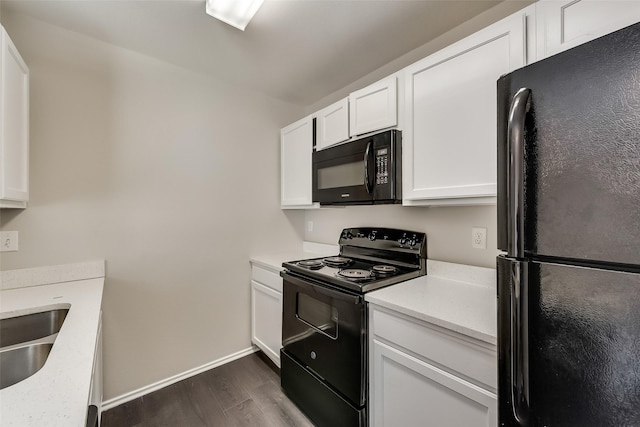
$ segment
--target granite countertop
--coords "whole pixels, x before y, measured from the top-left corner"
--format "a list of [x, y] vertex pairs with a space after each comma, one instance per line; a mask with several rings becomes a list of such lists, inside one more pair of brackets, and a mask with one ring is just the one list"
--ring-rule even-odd
[[497, 345], [497, 301], [494, 269], [460, 265], [429, 260], [427, 275], [369, 293], [365, 297], [367, 302], [425, 321], [491, 344]]
[[[32, 376], [0, 391], [0, 425], [5, 426], [81, 426], [85, 425], [100, 318], [104, 281], [104, 277], [86, 279], [28, 287], [24, 280], [17, 280], [18, 286], [0, 291], [0, 318], [4, 318], [44, 311], [57, 308], [70, 308], [68, 313], [47, 360], [42, 368]], [[32, 274], [34, 269], [24, 270], [25, 274]], [[10, 274], [14, 276], [20, 270], [13, 270]], [[104, 276], [104, 262], [102, 262], [102, 276]], [[59, 280], [61, 276], [57, 275], [53, 280]], [[3, 276], [10, 272], [4, 271]]]

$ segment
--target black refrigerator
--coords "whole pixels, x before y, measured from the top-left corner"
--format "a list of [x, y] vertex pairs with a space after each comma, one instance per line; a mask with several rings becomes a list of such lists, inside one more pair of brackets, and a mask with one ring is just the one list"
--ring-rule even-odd
[[498, 333], [498, 416], [500, 426], [640, 426], [640, 23], [502, 76], [498, 81], [498, 249], [505, 252], [497, 257]]

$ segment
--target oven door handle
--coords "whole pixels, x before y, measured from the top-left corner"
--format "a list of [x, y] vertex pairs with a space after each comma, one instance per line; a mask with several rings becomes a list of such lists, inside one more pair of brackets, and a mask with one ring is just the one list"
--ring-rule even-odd
[[312, 281], [308, 279], [302, 279], [287, 273], [283, 271], [282, 278], [285, 280], [296, 286], [312, 292], [324, 295], [338, 300], [345, 301], [355, 304], [361, 304], [363, 299], [362, 296], [352, 294], [332, 289], [318, 282]]

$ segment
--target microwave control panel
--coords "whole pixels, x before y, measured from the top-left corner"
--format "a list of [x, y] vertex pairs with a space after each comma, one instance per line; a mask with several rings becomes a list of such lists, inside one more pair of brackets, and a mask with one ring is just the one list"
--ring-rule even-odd
[[387, 184], [389, 181], [389, 173], [388, 169], [389, 159], [389, 150], [390, 149], [386, 148], [376, 150], [376, 185]]

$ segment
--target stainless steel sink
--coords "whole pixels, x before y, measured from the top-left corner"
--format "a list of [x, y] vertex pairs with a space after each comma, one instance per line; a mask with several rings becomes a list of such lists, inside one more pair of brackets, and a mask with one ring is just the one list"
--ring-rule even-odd
[[69, 310], [67, 309], [56, 309], [43, 312], [3, 319], [0, 319], [0, 347], [6, 347], [27, 342], [48, 336], [57, 333], [60, 329]]
[[68, 313], [69, 308], [61, 308], [25, 315], [8, 318], [0, 319], [0, 390], [13, 385], [33, 375], [43, 367], [51, 351], [58, 333], [61, 328]]
[[0, 351], [0, 389], [3, 389], [19, 382], [31, 376], [43, 367], [53, 346], [53, 342], [45, 343], [32, 344]]

